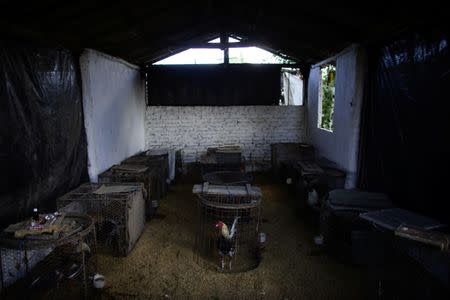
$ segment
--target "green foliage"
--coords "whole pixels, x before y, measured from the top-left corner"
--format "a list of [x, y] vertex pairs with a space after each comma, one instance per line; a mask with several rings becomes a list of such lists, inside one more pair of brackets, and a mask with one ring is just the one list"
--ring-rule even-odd
[[295, 62], [291, 61], [291, 60], [280, 56], [275, 54], [273, 54], [272, 60], [277, 63], [282, 64], [295, 64]]
[[320, 124], [320, 128], [326, 129], [332, 131], [333, 129], [333, 121], [334, 103], [335, 97], [334, 93], [335, 89], [335, 83], [336, 67], [333, 65], [328, 65], [321, 68], [321, 75], [322, 83], [321, 81], [322, 105], [322, 112]]

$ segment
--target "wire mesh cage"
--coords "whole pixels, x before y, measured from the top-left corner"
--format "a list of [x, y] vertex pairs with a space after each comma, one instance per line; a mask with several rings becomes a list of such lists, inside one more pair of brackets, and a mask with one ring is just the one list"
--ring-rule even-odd
[[148, 167], [155, 172], [154, 183], [155, 187], [154, 192], [152, 198], [158, 200], [158, 201], [162, 198], [167, 194], [167, 183], [166, 181], [168, 177], [168, 164], [167, 157], [163, 155], [161, 156], [146, 155], [146, 152], [141, 152], [122, 161], [121, 164], [132, 165], [144, 165]]
[[226, 171], [236, 172], [240, 172], [243, 167], [242, 164], [227, 164], [211, 163], [200, 160], [200, 168], [201, 176], [203, 176], [209, 173], [215, 172]]
[[119, 165], [116, 165], [104, 172], [98, 175], [98, 183], [131, 182], [139, 182], [143, 183], [143, 195], [146, 202], [146, 215], [149, 217], [153, 216], [159, 206], [160, 200], [157, 192], [155, 192], [158, 188], [158, 175], [156, 169], [152, 169], [144, 165], [134, 165], [123, 164]]
[[[73, 299], [87, 298], [91, 287], [91, 277], [95, 274], [97, 266], [96, 255], [97, 251], [95, 229], [93, 221], [89, 216], [80, 214], [61, 214], [55, 217], [56, 222], [42, 229], [44, 225], [36, 229], [30, 225], [31, 219], [9, 226], [0, 236], [0, 299], [60, 299], [64, 298]], [[40, 220], [45, 215], [40, 214]]]
[[198, 196], [198, 221], [195, 245], [195, 260], [206, 268], [218, 270], [220, 272], [242, 272], [256, 268], [261, 260], [259, 238], [260, 217], [262, 201], [262, 195], [260, 189], [249, 185], [243, 186], [227, 186], [211, 185], [205, 183], [201, 185], [195, 185], [192, 192]]
[[206, 154], [201, 157], [200, 160], [201, 174], [203, 176], [208, 173], [223, 171], [240, 172], [244, 167], [244, 165], [241, 148], [237, 146], [224, 146], [226, 147], [212, 148], [208, 148]]
[[99, 250], [105, 253], [120, 256], [126, 256], [133, 248], [144, 228], [145, 224], [145, 201], [142, 193], [143, 187], [143, 183], [111, 183], [97, 184], [87, 183], [57, 199], [57, 207], [59, 209], [75, 202], [82, 206], [84, 210], [94, 219], [97, 234], [98, 246]]
[[244, 185], [249, 184], [253, 180], [253, 176], [251, 174], [245, 173], [238, 171], [215, 171], [217, 172], [212, 172], [204, 174], [202, 178], [204, 182], [207, 182], [211, 184], [218, 185]]
[[164, 171], [165, 178], [169, 178], [169, 161], [168, 163], [169, 158], [169, 154], [170, 150], [168, 149], [150, 149], [141, 153], [141, 155], [144, 155], [149, 157], [155, 160], [161, 160], [165, 163], [163, 171]]
[[219, 147], [215, 152], [216, 159], [219, 164], [239, 164], [241, 163], [242, 151], [240, 147]]
[[304, 143], [276, 143], [271, 145], [271, 162], [273, 171], [275, 176], [279, 177], [284, 174], [282, 174], [282, 170], [280, 170], [282, 166], [282, 162], [297, 161], [315, 161], [315, 149], [312, 145]]

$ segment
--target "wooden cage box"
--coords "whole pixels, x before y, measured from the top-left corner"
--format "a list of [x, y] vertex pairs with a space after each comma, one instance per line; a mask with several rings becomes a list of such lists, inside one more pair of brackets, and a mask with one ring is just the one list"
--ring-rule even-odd
[[111, 254], [119, 256], [126, 256], [132, 250], [143, 231], [145, 224], [145, 201], [143, 195], [143, 183], [108, 183], [98, 184], [86, 183], [57, 199], [57, 208], [61, 209], [70, 204], [76, 202], [94, 219], [99, 250]]
[[106, 171], [98, 175], [98, 181], [99, 183], [138, 182], [143, 183], [143, 196], [146, 202], [146, 213], [147, 217], [153, 216], [159, 206], [159, 197], [157, 192], [158, 186], [158, 174], [157, 170], [144, 165], [134, 165], [122, 164], [120, 165], [115, 165]]
[[167, 193], [168, 187], [167, 189], [168, 167], [168, 161], [166, 156], [159, 156], [147, 155], [145, 151], [121, 161], [121, 164], [132, 165], [143, 165], [154, 171], [155, 177], [154, 176], [155, 184], [154, 182], [155, 189], [152, 198], [159, 200], [164, 197]]
[[[34, 233], [30, 228], [31, 218], [10, 226], [0, 233], [0, 299], [84, 299], [88, 298], [91, 285], [88, 278], [97, 272], [96, 254], [97, 250], [95, 233], [93, 220], [88, 215], [68, 213], [56, 216], [52, 214], [55, 219], [49, 219], [35, 231], [46, 231], [46, 233]], [[40, 214], [40, 218], [44, 218], [49, 215]]]

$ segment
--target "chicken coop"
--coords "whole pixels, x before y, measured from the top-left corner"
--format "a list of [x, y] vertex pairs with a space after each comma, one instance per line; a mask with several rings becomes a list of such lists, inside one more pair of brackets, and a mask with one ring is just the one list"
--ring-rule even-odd
[[98, 182], [101, 183], [128, 182], [139, 182], [143, 183], [143, 196], [146, 202], [146, 216], [151, 217], [155, 212], [159, 205], [159, 201], [158, 194], [155, 192], [158, 188], [158, 177], [157, 170], [148, 167], [144, 165], [136, 165], [123, 164], [119, 165], [116, 165], [104, 172], [98, 175]]
[[[28, 220], [9, 226], [0, 236], [0, 299], [26, 299], [30, 298], [39, 299], [43, 298], [60, 299], [66, 297], [87, 298], [90, 287], [90, 278], [96, 271], [97, 264], [96, 257], [96, 239], [93, 219], [86, 215], [76, 214], [61, 214], [47, 222], [46, 226], [42, 225], [33, 233]], [[44, 234], [36, 232], [48, 231], [55, 228], [59, 229]], [[40, 219], [44, 219], [43, 214]]]
[[195, 244], [195, 258], [198, 263], [208, 268], [224, 272], [242, 272], [256, 268], [261, 260], [259, 239], [261, 206], [262, 202], [262, 195], [261, 190], [248, 184], [244, 186], [232, 186], [212, 185], [205, 183], [201, 185], [194, 185], [192, 192], [198, 196], [198, 220]]
[[145, 227], [145, 201], [143, 197], [143, 183], [124, 183], [110, 183], [96, 184], [86, 183], [72, 191], [57, 199], [57, 207], [60, 209], [75, 202], [94, 219], [96, 230], [99, 250], [105, 253], [120, 256], [126, 256], [133, 248]]
[[204, 182], [208, 182], [209, 184], [220, 185], [243, 185], [250, 184], [254, 177], [250, 174], [239, 171], [217, 171], [213, 172], [207, 173], [202, 176]]
[[286, 168], [285, 164], [289, 165], [293, 162], [302, 161], [314, 161], [316, 156], [315, 153], [315, 149], [312, 145], [303, 143], [276, 143], [271, 145], [271, 162], [273, 171], [275, 176], [281, 178], [286, 176]]
[[140, 154], [142, 155], [145, 154], [145, 156], [149, 157], [154, 160], [158, 160], [162, 162], [163, 162], [162, 168], [164, 177], [166, 180], [170, 178], [170, 170], [169, 166], [171, 166], [171, 160], [170, 156], [171, 152], [175, 157], [175, 151], [173, 151], [172, 153], [172, 149], [150, 149]]
[[242, 151], [241, 147], [237, 146], [224, 146], [216, 148], [208, 148], [206, 155], [200, 158], [200, 164], [202, 176], [208, 173], [220, 171], [228, 171], [239, 172], [243, 167]]
[[155, 182], [152, 184], [155, 188], [153, 193], [152, 191], [152, 199], [158, 201], [158, 207], [160, 199], [164, 197], [167, 193], [167, 180], [169, 172], [168, 168], [168, 164], [167, 155], [147, 155], [145, 151], [136, 155], [130, 157], [122, 161], [121, 164], [130, 165], [142, 165], [146, 166], [155, 172], [155, 176], [152, 180]]

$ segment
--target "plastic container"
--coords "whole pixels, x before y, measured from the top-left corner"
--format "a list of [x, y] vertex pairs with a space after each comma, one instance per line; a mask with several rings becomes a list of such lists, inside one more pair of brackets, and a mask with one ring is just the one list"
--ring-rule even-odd
[[266, 240], [266, 234], [262, 232], [260, 232], [258, 236], [259, 240], [260, 249], [264, 249], [265, 248]]

